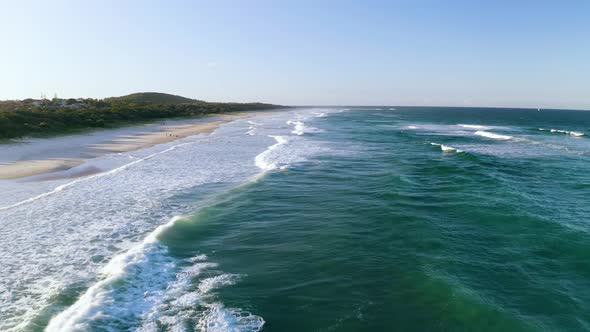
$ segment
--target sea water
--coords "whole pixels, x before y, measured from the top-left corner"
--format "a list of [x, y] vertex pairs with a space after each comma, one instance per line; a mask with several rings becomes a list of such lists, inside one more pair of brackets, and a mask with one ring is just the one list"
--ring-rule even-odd
[[86, 165], [99, 165], [104, 172], [82, 178], [40, 182], [12, 180], [0, 180], [0, 330], [5, 331], [444, 331], [590, 331], [590, 137], [590, 112], [547, 110], [391, 107], [359, 108], [299, 108], [232, 122], [209, 134], [199, 135], [141, 150], [91, 159]]

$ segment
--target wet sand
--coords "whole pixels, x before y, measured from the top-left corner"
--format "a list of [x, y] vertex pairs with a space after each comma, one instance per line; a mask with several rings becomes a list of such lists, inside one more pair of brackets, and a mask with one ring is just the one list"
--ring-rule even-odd
[[200, 134], [211, 133], [221, 125], [225, 123], [266, 113], [265, 111], [253, 111], [228, 114], [220, 114], [210, 119], [195, 123], [175, 125], [164, 125], [155, 130], [116, 137], [107, 143], [85, 145], [93, 151], [85, 154], [86, 158], [78, 158], [58, 157], [43, 159], [17, 160], [0, 164], [0, 179], [17, 179], [36, 176], [30, 180], [38, 181], [53, 180], [85, 176], [102, 172], [100, 169], [84, 170], [77, 172], [67, 172], [71, 168], [81, 164], [91, 158], [113, 153], [132, 151]]

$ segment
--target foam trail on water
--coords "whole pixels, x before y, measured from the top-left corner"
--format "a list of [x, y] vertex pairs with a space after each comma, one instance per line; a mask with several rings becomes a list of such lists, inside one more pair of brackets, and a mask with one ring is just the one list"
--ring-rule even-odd
[[499, 140], [509, 140], [513, 138], [512, 136], [504, 135], [497, 134], [485, 131], [477, 131], [473, 134], [480, 136], [494, 139]]
[[[93, 285], [72, 305], [52, 319], [44, 331], [51, 332], [89, 331], [99, 325], [102, 329], [115, 331], [126, 325], [135, 325], [137, 321], [140, 326], [135, 331], [147, 332], [164, 330], [171, 331], [191, 331], [188, 326], [200, 326], [202, 331], [260, 331], [265, 321], [260, 317], [237, 308], [226, 308], [222, 303], [214, 301], [214, 290], [234, 284], [240, 280], [240, 275], [212, 271], [207, 269], [215, 268], [219, 265], [208, 261], [205, 254], [182, 260], [170, 257], [167, 248], [158, 238], [170, 230], [183, 217], [174, 217], [167, 223], [158, 227], [139, 244], [124, 253], [114, 257], [103, 269], [104, 278]], [[208, 277], [199, 279], [205, 270]], [[178, 268], [181, 264], [189, 266]], [[198, 311], [199, 306], [206, 309]]]
[[106, 172], [100, 173], [86, 177], [81, 178], [59, 186], [50, 191], [33, 197], [16, 203], [8, 206], [0, 207], [0, 211], [9, 209], [25, 204], [41, 199], [47, 196], [55, 194], [67, 188], [75, 185], [78, 183], [110, 175], [119, 172], [128, 168], [136, 164], [152, 158], [156, 156], [173, 150], [181, 146], [186, 145], [191, 143], [183, 143], [171, 147], [162, 151], [154, 153], [143, 158], [138, 159], [134, 161], [119, 167]]
[[515, 138], [514, 141], [521, 143], [529, 144], [533, 145], [542, 146], [550, 149], [562, 151], [572, 154], [579, 155], [584, 155], [587, 153], [584, 151], [580, 151], [572, 149], [569, 147], [551, 143], [532, 140], [525, 138]]
[[300, 136], [304, 134], [305, 126], [305, 125], [303, 122], [299, 121], [294, 121], [291, 120], [287, 121], [287, 124], [292, 125], [294, 125], [294, 129], [293, 129], [292, 133], [297, 135]]
[[[173, 267], [173, 262], [165, 258], [164, 254], [166, 250], [157, 238], [173, 226], [181, 217], [176, 216], [167, 223], [158, 227], [139, 244], [127, 251], [113, 258], [103, 269], [104, 278], [93, 285], [72, 305], [52, 319], [45, 330], [47, 332], [83, 331], [88, 329], [91, 322], [101, 318], [104, 314], [105, 306], [114, 305], [114, 295], [118, 290], [117, 284], [123, 283], [128, 274], [139, 270], [148, 275], [144, 285], [133, 285], [134, 289], [130, 291], [131, 297], [141, 295], [146, 287], [153, 286], [154, 282], [161, 283], [165, 280], [157, 280], [158, 275], [152, 275], [155, 271], [143, 269], [163, 269], [163, 272]], [[146, 304], [142, 295], [139, 301], [130, 304], [130, 308], [119, 308], [121, 314], [128, 315], [134, 312], [138, 313], [146, 309], [142, 307]], [[137, 280], [127, 280], [127, 283], [139, 282]]]
[[465, 128], [471, 129], [488, 130], [492, 128], [485, 126], [481, 125], [465, 124], [458, 124], [458, 126]]
[[242, 331], [253, 332], [260, 331], [265, 323], [265, 321], [260, 317], [240, 309], [230, 308], [225, 308], [224, 304], [217, 303], [213, 303], [207, 310], [203, 316], [199, 321], [197, 326], [199, 330], [209, 332], [237, 332]]
[[249, 129], [247, 133], [248, 135], [252, 136], [256, 134], [257, 128], [259, 126], [263, 124], [252, 121], [247, 121], [250, 125], [248, 129]]
[[576, 131], [571, 131], [556, 129], [549, 129], [539, 128], [540, 131], [544, 131], [553, 133], [557, 133], [564, 134], [576, 137], [580, 137], [585, 136], [585, 133]]
[[431, 145], [440, 147], [443, 152], [449, 152], [462, 153], [463, 151], [459, 149], [449, 146], [442, 144], [431, 142]]
[[[283, 136], [276, 136], [268, 135], [275, 139], [277, 143], [269, 147], [263, 152], [255, 157], [255, 165], [264, 171], [267, 171], [275, 169], [278, 167], [278, 161], [276, 161], [275, 152], [279, 147], [288, 143], [288, 139]], [[281, 166], [285, 167], [286, 165]]]
[[[237, 308], [226, 308], [222, 303], [214, 301], [215, 296], [212, 292], [222, 287], [234, 285], [242, 276], [228, 273], [211, 276], [215, 272], [207, 269], [217, 267], [216, 263], [205, 262], [207, 255], [199, 255], [190, 260], [194, 264], [184, 268], [176, 273], [176, 279], [167, 286], [163, 294], [159, 294], [158, 301], [143, 317], [139, 331], [144, 332], [160, 331], [164, 328], [168, 331], [193, 331], [187, 327], [191, 325], [202, 331], [259, 331], [265, 323], [263, 318]], [[206, 270], [208, 277], [200, 280], [196, 283], [193, 281], [202, 275]], [[199, 306], [206, 309], [200, 312], [195, 309]]]

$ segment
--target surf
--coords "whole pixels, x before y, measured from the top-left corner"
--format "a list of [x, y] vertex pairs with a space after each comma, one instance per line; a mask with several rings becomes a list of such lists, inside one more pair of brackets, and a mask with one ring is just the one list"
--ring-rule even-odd
[[466, 124], [458, 124], [458, 126], [469, 129], [487, 130], [491, 129], [491, 127], [486, 126], [482, 125]]
[[[172, 228], [182, 217], [178, 216], [173, 218], [167, 223], [158, 227], [139, 244], [125, 252], [113, 258], [101, 271], [102, 279], [90, 287], [79, 298], [75, 303], [51, 319], [45, 331], [50, 332], [60, 332], [81, 331], [87, 329], [92, 321], [105, 315], [106, 310], [109, 315], [139, 316], [149, 301], [144, 303], [143, 294], [155, 285], [164, 287], [166, 283], [165, 276], [169, 270], [173, 269], [175, 263], [165, 255], [167, 250], [157, 238]], [[125, 300], [127, 306], [120, 308], [108, 306], [116, 302], [114, 298], [120, 290], [120, 286], [126, 283], [133, 287]], [[135, 276], [134, 273], [140, 271], [149, 280], [142, 280], [140, 275]], [[156, 265], [161, 267], [158, 272]], [[136, 280], [131, 280], [134, 276]]]
[[[265, 323], [263, 318], [237, 308], [227, 308], [212, 295], [213, 290], [232, 285], [240, 280], [241, 275], [215, 272], [219, 264], [209, 261], [207, 256], [201, 254], [184, 260], [172, 257], [166, 244], [162, 242], [162, 238], [175, 232], [175, 227], [180, 223], [191, 223], [198, 222], [197, 218], [175, 216], [167, 223], [158, 227], [140, 243], [128, 250], [114, 257], [102, 270], [98, 281], [87, 289], [75, 302], [50, 320], [45, 332], [69, 332], [90, 330], [97, 326], [108, 329], [117, 329], [124, 323], [130, 326], [139, 325], [138, 331], [155, 331], [164, 326], [169, 330], [183, 331], [187, 325], [201, 326], [208, 331], [229, 327], [237, 331], [259, 331]], [[204, 307], [203, 311], [196, 310], [199, 306]]]
[[270, 146], [264, 151], [255, 157], [255, 165], [259, 168], [264, 171], [269, 171], [275, 169], [279, 167], [287, 167], [288, 165], [281, 162], [280, 157], [280, 153], [275, 152], [282, 146], [288, 144], [289, 140], [283, 136], [278, 136], [268, 135], [276, 141], [276, 143]]
[[60, 192], [63, 190], [76, 185], [79, 183], [88, 181], [102, 177], [108, 176], [122, 171], [132, 166], [173, 150], [191, 143], [182, 143], [173, 146], [162, 151], [154, 153], [106, 172], [99, 173], [91, 176], [84, 177], [56, 187], [50, 191], [30, 198], [4, 207], [0, 207], [0, 211], [10, 209], [22, 205], [36, 201], [43, 198]]
[[546, 132], [563, 134], [572, 136], [576, 137], [580, 137], [585, 136], [585, 133], [577, 131], [572, 131], [556, 129], [551, 129], [539, 128], [539, 131], [543, 131]]
[[497, 140], [509, 140], [513, 138], [512, 136], [497, 134], [486, 131], [477, 131], [473, 134], [480, 136]]
[[449, 146], [447, 145], [431, 142], [430, 144], [434, 146], [440, 147], [440, 148], [442, 152], [453, 153], [462, 153], [463, 151], [454, 147]]

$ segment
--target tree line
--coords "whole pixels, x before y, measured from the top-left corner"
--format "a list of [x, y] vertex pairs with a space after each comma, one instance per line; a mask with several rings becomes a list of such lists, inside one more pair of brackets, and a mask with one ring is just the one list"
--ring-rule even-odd
[[113, 98], [101, 100], [93, 99], [44, 100], [0, 101], [0, 139], [8, 139], [29, 136], [40, 136], [61, 134], [88, 129], [113, 127], [126, 124], [148, 122], [168, 118], [191, 117], [198, 117], [211, 114], [255, 110], [265, 110], [282, 107], [276, 105], [257, 103], [222, 103], [198, 102], [174, 104], [166, 103], [140, 102], [126, 99]]

